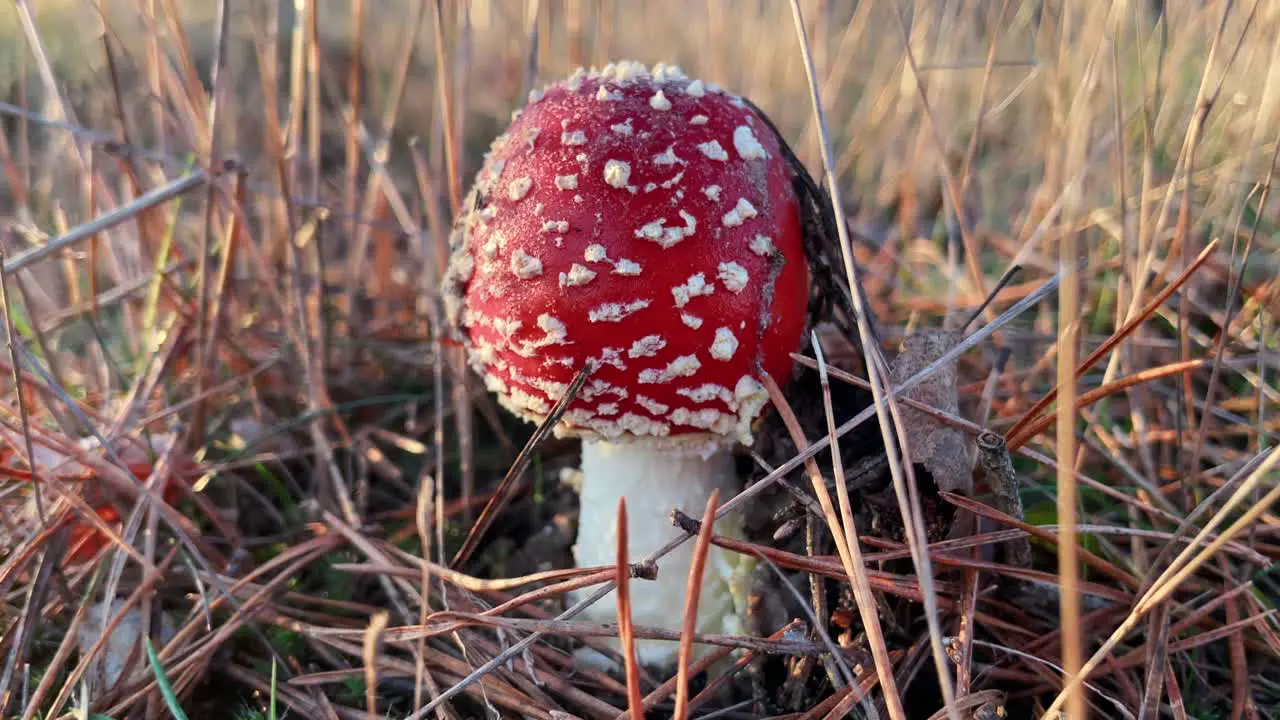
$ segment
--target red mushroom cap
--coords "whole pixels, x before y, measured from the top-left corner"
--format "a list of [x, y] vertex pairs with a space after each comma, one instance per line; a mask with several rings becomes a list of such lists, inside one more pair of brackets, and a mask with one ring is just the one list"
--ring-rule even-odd
[[756, 371], [757, 363], [776, 379], [788, 374], [805, 325], [808, 283], [799, 204], [791, 170], [771, 129], [742, 99], [686, 76], [676, 67], [625, 62], [586, 72], [536, 93], [492, 145], [453, 233], [454, 249], [445, 289], [446, 306], [467, 347], [470, 362], [505, 408], [526, 419], [540, 423], [586, 363], [597, 366], [557, 427], [557, 434], [616, 440], [642, 436], [750, 442], [750, 425], [768, 401]]

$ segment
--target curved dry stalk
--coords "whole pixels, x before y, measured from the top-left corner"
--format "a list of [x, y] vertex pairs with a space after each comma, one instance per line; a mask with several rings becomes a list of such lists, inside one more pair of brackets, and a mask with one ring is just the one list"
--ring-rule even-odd
[[[435, 624], [424, 626], [404, 626], [387, 628], [384, 636], [387, 642], [403, 643], [423, 637], [435, 637], [451, 633], [468, 626], [503, 628], [525, 632], [546, 632], [575, 637], [619, 637], [616, 623], [605, 623], [501, 617], [478, 612], [442, 611], [433, 614]], [[754, 649], [762, 652], [800, 656], [817, 655], [828, 651], [824, 645], [805, 640], [778, 639], [774, 640], [758, 637], [703, 633], [690, 634], [693, 643], [735, 649]], [[684, 633], [646, 626], [634, 626], [634, 638], [679, 642]], [[319, 638], [361, 638], [364, 630], [357, 628], [331, 628], [312, 627], [305, 629], [309, 635]]]

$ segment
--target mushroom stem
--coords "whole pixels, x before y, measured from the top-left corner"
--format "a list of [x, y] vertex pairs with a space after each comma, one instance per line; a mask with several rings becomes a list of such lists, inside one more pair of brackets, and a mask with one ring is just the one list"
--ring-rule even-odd
[[[699, 517], [711, 493], [718, 488], [722, 497], [732, 496], [739, 484], [731, 449], [720, 446], [708, 455], [702, 445], [691, 449], [659, 448], [642, 441], [617, 443], [587, 440], [582, 445], [582, 487], [575, 559], [579, 567], [613, 564], [616, 552], [617, 504], [620, 497], [627, 499], [628, 525], [628, 556], [637, 562], [672, 539], [676, 532], [669, 517], [673, 508]], [[685, 597], [694, 544], [689, 541], [660, 560], [657, 580], [632, 582], [629, 591], [634, 624], [679, 631], [683, 615]], [[698, 605], [699, 632], [734, 632], [740, 627], [738, 581], [745, 567], [736, 556], [712, 546], [707, 560]], [[642, 664], [663, 665], [674, 662], [679, 648], [676, 642], [657, 640], [636, 641], [637, 658]], [[617, 593], [611, 593], [586, 610], [583, 619], [612, 623], [616, 621]], [[719, 534], [737, 534], [730, 517], [717, 524]], [[593, 651], [587, 659], [599, 663], [604, 659]], [[589, 594], [594, 588], [579, 592], [578, 597]]]

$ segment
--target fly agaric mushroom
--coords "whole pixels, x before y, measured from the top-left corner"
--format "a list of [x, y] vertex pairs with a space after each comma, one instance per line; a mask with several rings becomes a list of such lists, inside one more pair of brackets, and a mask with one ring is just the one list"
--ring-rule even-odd
[[[629, 554], [636, 560], [670, 540], [672, 508], [698, 516], [714, 488], [728, 497], [737, 483], [732, 451], [735, 443], [751, 444], [752, 424], [769, 401], [758, 369], [780, 379], [788, 375], [805, 326], [809, 279], [794, 174], [771, 127], [742, 99], [667, 66], [623, 62], [575, 75], [532, 95], [491, 147], [452, 234], [453, 252], [445, 283], [446, 310], [468, 352], [470, 364], [506, 409], [531, 422], [542, 422], [584, 367], [591, 373], [553, 430], [583, 439], [581, 507], [575, 555], [579, 567], [614, 563], [617, 500], [625, 495], [629, 514]], [[639, 625], [679, 628], [691, 555], [691, 542], [662, 560], [657, 582], [631, 586], [632, 619]], [[733, 631], [740, 615], [742, 563], [713, 547], [699, 599], [699, 630]], [[661, 664], [675, 658], [676, 643], [645, 640], [637, 645], [642, 662]], [[586, 612], [589, 618], [612, 622], [616, 606], [601, 601]]]

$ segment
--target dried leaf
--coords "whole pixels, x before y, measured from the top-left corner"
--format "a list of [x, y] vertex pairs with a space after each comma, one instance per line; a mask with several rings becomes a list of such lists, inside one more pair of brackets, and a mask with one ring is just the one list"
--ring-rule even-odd
[[[939, 489], [954, 492], [967, 492], [973, 479], [966, 436], [960, 430], [943, 424], [928, 414], [902, 405], [900, 409], [906, 438], [912, 462], [923, 466], [932, 476]], [[914, 333], [904, 339], [900, 353], [892, 363], [890, 375], [894, 384], [900, 384], [946, 353], [962, 339], [962, 332], [930, 329]], [[908, 390], [903, 396], [953, 415], [958, 414], [958, 386], [956, 366], [954, 362], [945, 365], [927, 379]]]
[[[130, 666], [129, 662], [132, 657], [136, 663], [145, 655], [140, 651], [134, 654], [134, 648], [142, 637], [142, 612], [136, 607], [128, 610], [118, 625], [113, 629], [104, 645], [94, 658], [86, 677], [99, 689], [108, 689], [116, 686]], [[102, 604], [95, 604], [87, 610], [85, 621], [77, 630], [77, 643], [82, 654], [90, 652], [99, 640], [111, 618], [103, 613], [107, 608]], [[173, 619], [168, 613], [160, 612], [159, 641], [166, 644], [177, 633]], [[111, 608], [112, 616], [119, 611], [124, 598], [115, 598]]]

